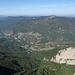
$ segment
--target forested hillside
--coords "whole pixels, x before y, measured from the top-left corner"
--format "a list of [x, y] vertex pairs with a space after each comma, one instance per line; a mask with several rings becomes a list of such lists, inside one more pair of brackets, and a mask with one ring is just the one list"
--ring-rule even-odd
[[[50, 16], [40, 16], [36, 17], [16, 16], [1, 17], [0, 20], [0, 74], [3, 75], [74, 75], [75, 73], [75, 65], [69, 65], [66, 63], [61, 64], [50, 60], [53, 58], [56, 59], [58, 54], [60, 58], [60, 50], [64, 50], [64, 48], [67, 52], [67, 48], [71, 47], [74, 48], [75, 46], [75, 18], [67, 17], [63, 17], [52, 15]], [[70, 61], [72, 60], [71, 58]], [[68, 58], [67, 60], [69, 60]]]

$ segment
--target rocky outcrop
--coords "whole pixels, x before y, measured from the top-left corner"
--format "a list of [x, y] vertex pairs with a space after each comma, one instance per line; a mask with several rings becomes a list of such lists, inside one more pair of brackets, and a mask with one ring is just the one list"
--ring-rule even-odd
[[51, 61], [53, 61], [57, 63], [61, 63], [59, 64], [65, 63], [69, 65], [75, 65], [75, 48], [69, 47], [71, 48], [64, 49], [59, 51], [56, 56], [51, 59]]

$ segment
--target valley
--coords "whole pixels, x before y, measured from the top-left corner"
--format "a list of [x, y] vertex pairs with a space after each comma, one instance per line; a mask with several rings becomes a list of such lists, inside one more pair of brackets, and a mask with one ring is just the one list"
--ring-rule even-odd
[[[75, 73], [75, 18], [57, 16], [53, 15], [49, 15], [51, 16], [42, 16], [36, 17], [36, 16], [31, 17], [19, 16], [10, 16], [0, 19], [0, 68], [7, 69], [9, 71], [8, 75], [74, 75]], [[0, 72], [1, 74], [3, 71]]]

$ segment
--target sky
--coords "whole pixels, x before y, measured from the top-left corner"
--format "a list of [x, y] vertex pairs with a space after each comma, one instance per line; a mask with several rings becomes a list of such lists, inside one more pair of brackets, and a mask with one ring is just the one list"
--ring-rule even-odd
[[42, 15], [40, 16], [45, 15], [75, 15], [75, 0], [0, 0], [0, 15], [15, 16], [19, 16], [17, 15], [24, 16], [39, 16]]

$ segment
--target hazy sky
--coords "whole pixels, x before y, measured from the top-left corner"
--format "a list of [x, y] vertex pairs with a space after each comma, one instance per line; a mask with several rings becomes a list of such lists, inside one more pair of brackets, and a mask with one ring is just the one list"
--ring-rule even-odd
[[0, 15], [75, 15], [75, 0], [0, 0]]

